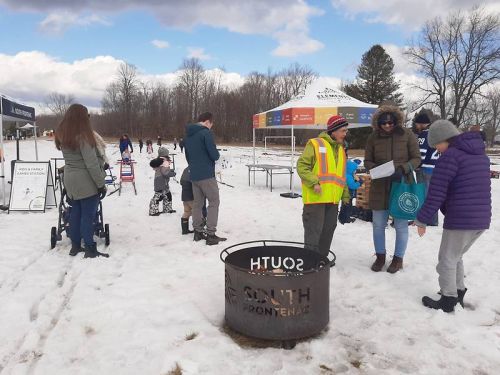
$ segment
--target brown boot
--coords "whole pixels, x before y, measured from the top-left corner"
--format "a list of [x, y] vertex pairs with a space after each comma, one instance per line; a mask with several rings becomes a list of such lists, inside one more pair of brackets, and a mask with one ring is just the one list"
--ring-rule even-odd
[[385, 265], [386, 255], [384, 254], [376, 254], [377, 259], [376, 260], [372, 265], [371, 268], [372, 271], [376, 272], [380, 272], [384, 266]]
[[395, 256], [394, 256], [391, 263], [387, 269], [387, 272], [393, 274], [397, 272], [403, 268], [403, 258]]

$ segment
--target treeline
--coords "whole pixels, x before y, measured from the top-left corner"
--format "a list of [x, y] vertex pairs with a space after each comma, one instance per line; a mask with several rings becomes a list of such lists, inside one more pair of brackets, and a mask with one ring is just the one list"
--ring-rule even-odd
[[237, 87], [229, 86], [223, 82], [223, 72], [219, 70], [205, 70], [199, 60], [193, 58], [184, 61], [180, 68], [177, 80], [171, 85], [157, 82], [153, 83], [144, 82], [138, 77], [136, 68], [132, 65], [124, 64], [119, 67], [117, 78], [106, 89], [102, 102], [102, 113], [93, 119], [96, 129], [105, 136], [117, 136], [122, 133], [126, 133], [134, 139], [139, 137], [155, 139], [158, 135], [165, 139], [183, 137], [185, 125], [194, 121], [199, 113], [209, 111], [214, 114], [215, 122], [214, 133], [219, 140], [225, 142], [247, 142], [252, 140], [252, 115], [269, 109], [284, 103], [304, 89], [318, 76], [310, 67], [297, 64], [275, 73], [270, 70], [266, 73], [253, 72], [246, 77], [244, 84]]

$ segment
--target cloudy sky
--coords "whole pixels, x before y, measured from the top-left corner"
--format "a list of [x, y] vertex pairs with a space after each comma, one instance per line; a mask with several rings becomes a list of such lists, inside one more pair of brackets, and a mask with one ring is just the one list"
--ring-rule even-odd
[[[226, 82], [240, 85], [244, 76], [253, 71], [280, 70], [294, 62], [309, 65], [322, 76], [339, 79], [353, 79], [362, 54], [374, 44], [382, 44], [395, 60], [398, 77], [405, 80], [415, 79], [415, 73], [401, 56], [401, 50], [427, 19], [444, 14], [451, 10], [470, 9], [476, 0], [322, 0], [131, 0], [81, 0], [77, 1], [57, 0], [0, 0], [0, 94], [31, 104], [42, 102], [50, 92], [72, 94], [81, 102], [92, 107], [98, 107], [104, 88], [115, 76], [118, 65], [124, 61], [136, 65], [144, 79], [171, 82], [184, 58], [198, 57], [207, 69], [223, 68], [227, 73]], [[485, 0], [481, 2], [488, 10], [500, 10], [500, 0]]]

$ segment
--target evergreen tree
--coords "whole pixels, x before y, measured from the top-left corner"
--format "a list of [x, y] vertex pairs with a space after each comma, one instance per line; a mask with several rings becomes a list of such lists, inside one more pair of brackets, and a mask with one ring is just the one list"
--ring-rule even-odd
[[397, 93], [401, 86], [396, 80], [394, 76], [394, 63], [391, 57], [388, 55], [383, 47], [379, 45], [374, 45], [363, 55], [361, 63], [358, 69], [358, 74], [354, 83], [350, 84], [344, 86], [344, 91], [349, 95], [362, 101], [378, 105], [386, 101], [393, 102], [400, 107], [403, 103], [402, 93]]
[[[390, 102], [401, 107], [403, 103], [403, 99], [402, 94], [398, 92], [400, 85], [396, 80], [394, 76], [394, 62], [381, 45], [373, 45], [362, 57], [362, 61], [358, 68], [358, 75], [353, 83], [343, 85], [342, 90], [347, 94], [361, 101], [373, 104], [379, 105], [386, 102]], [[371, 132], [371, 128], [360, 128], [350, 131], [347, 139], [350, 148], [365, 148], [366, 140]]]

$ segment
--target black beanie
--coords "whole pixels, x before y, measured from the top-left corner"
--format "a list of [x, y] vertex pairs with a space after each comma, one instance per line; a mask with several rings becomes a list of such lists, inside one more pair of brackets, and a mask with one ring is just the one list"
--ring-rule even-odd
[[163, 164], [164, 160], [161, 158], [156, 158], [151, 160], [150, 165], [153, 168], [157, 168], [161, 166]]
[[420, 114], [416, 116], [414, 121], [415, 123], [424, 124], [430, 124], [431, 122], [427, 114], [423, 113]]

